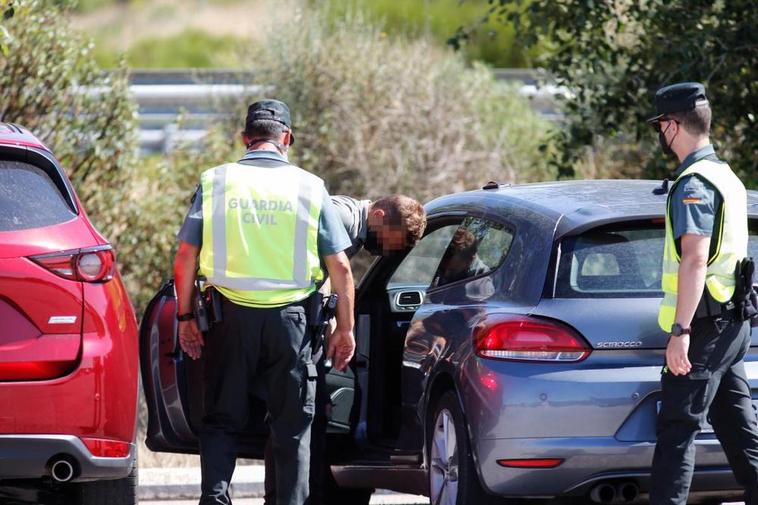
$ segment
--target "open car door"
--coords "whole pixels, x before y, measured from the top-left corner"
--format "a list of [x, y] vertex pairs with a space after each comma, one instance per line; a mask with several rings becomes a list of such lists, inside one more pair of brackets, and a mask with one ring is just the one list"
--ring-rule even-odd
[[[178, 324], [176, 320], [176, 299], [173, 280], [169, 280], [160, 289], [148, 305], [143, 316], [140, 329], [140, 358], [143, 386], [149, 412], [146, 444], [152, 451], [197, 454], [199, 450], [197, 435], [201, 426], [204, 394], [202, 378], [203, 358], [192, 360], [180, 348], [178, 337]], [[266, 412], [265, 403], [257, 397], [252, 397], [249, 424], [238, 442], [239, 457], [262, 459], [268, 428], [264, 421]]]

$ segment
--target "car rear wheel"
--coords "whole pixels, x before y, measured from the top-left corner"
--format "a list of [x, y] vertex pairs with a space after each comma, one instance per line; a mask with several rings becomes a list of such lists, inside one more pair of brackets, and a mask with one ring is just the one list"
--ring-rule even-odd
[[137, 467], [135, 462], [129, 475], [123, 479], [111, 480], [105, 480], [81, 483], [77, 485], [77, 505], [137, 505]]
[[432, 410], [427, 431], [427, 449], [429, 465], [429, 492], [431, 505], [463, 505], [467, 504], [490, 505], [502, 503], [500, 499], [488, 493], [482, 489], [474, 464], [470, 446], [464, 425], [463, 416], [454, 391], [447, 391], [438, 400]]

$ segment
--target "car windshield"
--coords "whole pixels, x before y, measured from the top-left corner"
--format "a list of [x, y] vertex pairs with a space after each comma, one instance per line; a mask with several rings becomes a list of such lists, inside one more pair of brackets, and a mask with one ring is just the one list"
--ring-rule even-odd
[[[594, 229], [577, 236], [568, 238], [561, 243], [561, 251], [556, 282], [556, 296], [561, 297], [585, 298], [600, 297], [662, 297], [661, 287], [662, 259], [664, 229], [662, 224], [647, 223], [619, 225]], [[750, 225], [749, 255], [758, 259], [758, 223], [754, 219]]]
[[48, 174], [40, 168], [20, 161], [0, 160], [0, 232], [35, 228], [57, 224], [71, 220], [76, 216], [55, 184]]

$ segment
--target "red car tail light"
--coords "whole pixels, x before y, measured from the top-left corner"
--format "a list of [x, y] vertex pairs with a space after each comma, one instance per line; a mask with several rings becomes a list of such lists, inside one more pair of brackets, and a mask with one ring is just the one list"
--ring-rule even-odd
[[508, 468], [555, 468], [562, 464], [564, 460], [562, 459], [553, 458], [549, 459], [507, 459], [497, 460], [497, 463], [501, 466]]
[[520, 317], [503, 321], [498, 321], [484, 327], [475, 334], [475, 346], [477, 355], [483, 358], [490, 358], [506, 360], [552, 362], [576, 362], [584, 359], [590, 354], [591, 349], [578, 334], [569, 328], [558, 324], [542, 320], [525, 317]]
[[115, 255], [110, 245], [63, 251], [33, 256], [29, 257], [31, 260], [59, 276], [71, 280], [86, 282], [104, 282], [112, 279], [115, 269]]
[[92, 455], [96, 457], [121, 458], [129, 456], [130, 448], [130, 444], [126, 442], [93, 438], [80, 438]]

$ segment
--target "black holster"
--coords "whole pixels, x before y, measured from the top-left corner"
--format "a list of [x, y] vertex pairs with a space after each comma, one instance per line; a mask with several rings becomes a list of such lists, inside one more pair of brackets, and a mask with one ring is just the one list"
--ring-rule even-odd
[[207, 286], [204, 291], [202, 290], [204, 279], [200, 279], [195, 281], [195, 286], [193, 302], [193, 309], [198, 327], [201, 332], [208, 333], [214, 324], [219, 323], [223, 320], [222, 297], [220, 293], [212, 286]]
[[744, 258], [737, 264], [735, 274], [736, 280], [735, 291], [733, 299], [738, 315], [742, 321], [751, 320], [751, 326], [758, 326], [758, 294], [754, 283], [755, 265], [752, 258]]
[[335, 316], [338, 295], [332, 294], [326, 297], [321, 293], [317, 292], [311, 298], [308, 310], [308, 321], [311, 331], [311, 347], [315, 362], [318, 358], [318, 354], [324, 346], [325, 333], [330, 321]]

